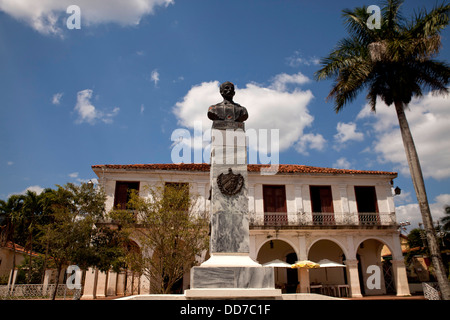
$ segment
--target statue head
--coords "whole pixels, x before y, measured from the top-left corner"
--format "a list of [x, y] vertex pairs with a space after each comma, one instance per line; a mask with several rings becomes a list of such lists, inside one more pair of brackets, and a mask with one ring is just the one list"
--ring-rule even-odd
[[223, 83], [220, 86], [220, 93], [224, 99], [228, 101], [232, 101], [234, 94], [235, 96], [234, 84], [228, 81]]

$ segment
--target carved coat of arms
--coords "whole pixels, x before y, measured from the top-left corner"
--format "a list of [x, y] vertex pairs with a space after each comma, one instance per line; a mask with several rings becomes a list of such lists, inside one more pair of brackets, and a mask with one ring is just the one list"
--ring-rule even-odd
[[236, 194], [239, 193], [244, 183], [244, 177], [240, 174], [235, 174], [233, 173], [231, 168], [229, 168], [227, 174], [221, 173], [217, 178], [217, 183], [220, 190], [223, 194], [231, 196]]

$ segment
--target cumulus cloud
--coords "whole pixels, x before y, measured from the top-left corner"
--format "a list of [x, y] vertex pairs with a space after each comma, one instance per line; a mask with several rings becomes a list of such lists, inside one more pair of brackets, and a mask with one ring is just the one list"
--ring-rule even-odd
[[153, 81], [155, 86], [157, 86], [157, 82], [158, 83], [160, 79], [159, 78], [160, 75], [158, 71], [156, 69], [151, 72], [151, 81]]
[[26, 0], [2, 0], [0, 3], [0, 10], [21, 21], [23, 21], [40, 33], [50, 35], [60, 35], [65, 27], [65, 19], [70, 16], [65, 12], [70, 5], [76, 5], [80, 7], [82, 28], [85, 26], [106, 23], [116, 23], [124, 26], [129, 25], [137, 25], [144, 16], [154, 13], [155, 8], [161, 6], [166, 7], [174, 2], [173, 0], [110, 0], [106, 1], [102, 0], [34, 0], [30, 1]]
[[364, 134], [356, 131], [356, 123], [351, 122], [347, 123], [339, 122], [337, 125], [337, 134], [333, 136], [338, 143], [344, 143], [348, 141], [354, 140], [355, 141], [362, 141], [364, 138]]
[[34, 192], [39, 195], [40, 194], [45, 190], [44, 188], [38, 185], [33, 185], [28, 187], [22, 191], [18, 193], [13, 193], [8, 195], [7, 198], [9, 198], [11, 196], [16, 194], [25, 195], [27, 191], [31, 191]]
[[301, 136], [299, 140], [295, 143], [294, 147], [295, 147], [296, 151], [304, 155], [309, 155], [308, 149], [312, 149], [316, 150], [321, 151], [323, 150], [326, 144], [326, 141], [321, 134], [315, 134], [309, 133]]
[[120, 109], [117, 107], [112, 110], [113, 111], [106, 112], [98, 110], [90, 101], [92, 97], [93, 91], [89, 89], [85, 89], [77, 93], [77, 102], [74, 109], [78, 116], [76, 123], [80, 124], [86, 122], [92, 125], [99, 121], [106, 123], [112, 123], [113, 119], [118, 113]]
[[[448, 97], [437, 96], [430, 93], [419, 99], [413, 99], [410, 104], [406, 112], [411, 132], [413, 136], [425, 179], [431, 177], [438, 180], [450, 177], [450, 133], [450, 108], [448, 108], [450, 101]], [[388, 107], [381, 101], [377, 101], [377, 109], [376, 113], [370, 112], [370, 107], [366, 104], [356, 118], [359, 120], [367, 120], [366, 124], [373, 134], [374, 140], [371, 150], [378, 154], [378, 160], [383, 163], [392, 163], [396, 165], [395, 169], [405, 175], [409, 175], [409, 171], [395, 109], [393, 106]]]
[[52, 104], [57, 105], [59, 105], [62, 97], [63, 95], [63, 93], [57, 93], [53, 95], [52, 100]]
[[[302, 90], [296, 87], [288, 91], [287, 84], [300, 85], [310, 80], [300, 73], [294, 75], [282, 74], [275, 76], [269, 86], [264, 86], [253, 83], [248, 83], [242, 88], [236, 87], [235, 102], [247, 108], [249, 115], [246, 125], [246, 131], [253, 130], [260, 132], [259, 130], [266, 129], [269, 134], [272, 129], [279, 130], [279, 142], [272, 145], [282, 151], [295, 145], [299, 152], [306, 154], [308, 149], [322, 150], [325, 141], [320, 134], [303, 133], [311, 125], [314, 119], [308, 110], [307, 106], [314, 97], [310, 90]], [[203, 82], [191, 88], [184, 98], [175, 105], [173, 111], [177, 118], [179, 125], [192, 129], [196, 123], [201, 123], [204, 131], [211, 127], [211, 122], [207, 117], [207, 111], [208, 107], [221, 101], [219, 93], [219, 81]]]
[[338, 159], [333, 163], [333, 167], [341, 169], [349, 169], [351, 167], [351, 163], [344, 157], [342, 157]]
[[[411, 228], [417, 228], [419, 223], [422, 223], [422, 219], [418, 203], [410, 203], [408, 204], [396, 206], [396, 214], [398, 222], [402, 222], [409, 221], [411, 224]], [[445, 215], [444, 210], [445, 206], [450, 204], [450, 194], [441, 194], [433, 199], [434, 201], [430, 203], [430, 209], [434, 223], [441, 219]], [[397, 201], [396, 196], [394, 199], [396, 203]]]

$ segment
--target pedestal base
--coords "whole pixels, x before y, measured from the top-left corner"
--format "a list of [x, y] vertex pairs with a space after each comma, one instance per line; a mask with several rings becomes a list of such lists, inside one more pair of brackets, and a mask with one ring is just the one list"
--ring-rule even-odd
[[203, 289], [207, 288], [222, 289], [230, 289], [234, 288], [245, 289], [251, 289], [274, 288], [274, 269], [269, 267], [193, 267], [191, 270], [191, 277], [190, 281], [192, 289]]
[[282, 299], [281, 289], [272, 289], [268, 288], [262, 289], [231, 289], [211, 288], [209, 289], [193, 289], [185, 290], [185, 295], [186, 299]]
[[261, 265], [253, 260], [249, 257], [248, 253], [213, 253], [209, 259], [201, 264], [201, 267], [261, 267]]

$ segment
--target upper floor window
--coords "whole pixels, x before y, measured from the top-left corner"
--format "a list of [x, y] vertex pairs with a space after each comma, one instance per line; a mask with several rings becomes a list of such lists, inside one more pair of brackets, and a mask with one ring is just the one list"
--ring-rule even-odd
[[310, 186], [311, 204], [312, 208], [312, 212], [325, 213], [330, 213], [334, 212], [332, 196], [331, 186]]
[[357, 209], [359, 213], [373, 213], [378, 212], [378, 208], [375, 187], [373, 186], [354, 186], [356, 199]]
[[135, 192], [139, 191], [139, 182], [116, 181], [116, 184], [114, 200], [114, 208], [119, 208], [117, 209], [125, 210], [127, 209], [127, 205], [130, 199], [131, 192], [134, 190], [137, 191]]
[[324, 225], [335, 224], [334, 211], [332, 193], [331, 186], [310, 186], [311, 209], [313, 214], [313, 223], [319, 225]]
[[263, 185], [263, 199], [265, 216], [265, 224], [287, 224], [287, 215], [286, 196], [285, 185]]

